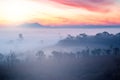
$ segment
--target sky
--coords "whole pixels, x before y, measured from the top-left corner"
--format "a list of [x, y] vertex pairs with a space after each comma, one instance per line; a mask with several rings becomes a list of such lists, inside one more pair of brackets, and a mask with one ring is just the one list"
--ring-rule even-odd
[[24, 24], [22, 23], [38, 23], [44, 25], [48, 25], [52, 26], [57, 25], [84, 25], [88, 24], [93, 25], [113, 25], [120, 24], [120, 12], [119, 14], [120, 8], [120, 0], [0, 0], [0, 24], [3, 25]]

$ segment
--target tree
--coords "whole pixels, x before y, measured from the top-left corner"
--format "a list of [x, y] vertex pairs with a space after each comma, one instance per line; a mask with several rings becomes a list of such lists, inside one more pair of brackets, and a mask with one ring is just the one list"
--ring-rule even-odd
[[120, 49], [118, 48], [113, 48], [113, 54], [115, 55], [119, 55], [120, 53]]
[[100, 49], [95, 49], [91, 51], [92, 55], [96, 55], [96, 56], [101, 54], [102, 50]]
[[79, 35], [79, 36], [83, 38], [88, 36], [84, 33]]
[[4, 56], [1, 52], [0, 55], [0, 65], [4, 60]]
[[19, 38], [19, 40], [23, 40], [24, 39], [23, 34], [20, 33], [18, 36]]
[[38, 58], [39, 59], [43, 59], [45, 56], [44, 52], [41, 50], [37, 52], [36, 55]]
[[16, 52], [11, 51], [9, 52], [11, 53], [6, 56], [7, 62], [9, 65], [13, 65], [19, 61], [17, 58], [17, 57], [15, 53]]
[[75, 38], [69, 34], [67, 38], [65, 39], [72, 40]]

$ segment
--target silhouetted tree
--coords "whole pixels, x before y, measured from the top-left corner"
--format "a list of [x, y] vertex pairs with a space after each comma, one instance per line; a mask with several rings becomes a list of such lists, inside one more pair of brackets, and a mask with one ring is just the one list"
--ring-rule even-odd
[[109, 49], [106, 50], [106, 55], [111, 55], [111, 52], [113, 52]]
[[62, 53], [61, 52], [53, 51], [52, 53], [54, 58], [60, 59], [62, 57]]
[[40, 51], [37, 52], [36, 55], [38, 58], [38, 59], [42, 60], [41, 59], [45, 58], [45, 56], [44, 52], [40, 50]]
[[78, 60], [81, 56], [81, 53], [82, 52], [78, 51], [76, 53], [76, 57]]
[[82, 50], [81, 52], [82, 56], [89, 56], [88, 50]]
[[95, 49], [91, 51], [92, 55], [99, 56], [97, 55], [101, 55], [102, 50], [100, 49]]
[[120, 49], [118, 48], [113, 48], [113, 54], [115, 55], [119, 55], [120, 53]]
[[6, 57], [6, 58], [8, 65], [13, 65], [19, 61], [17, 58], [16, 54], [14, 53], [16, 52], [11, 51], [10, 52]]
[[79, 36], [83, 38], [88, 36], [84, 33], [79, 35]]
[[73, 40], [75, 38], [69, 34], [67, 38], [65, 39], [69, 40]]
[[23, 40], [24, 39], [23, 34], [19, 33], [21, 34], [18, 35], [20, 40]]
[[4, 61], [4, 56], [1, 52], [0, 54], [0, 63], [1, 65]]
[[0, 54], [0, 59], [1, 61], [4, 57], [4, 56], [1, 52]]

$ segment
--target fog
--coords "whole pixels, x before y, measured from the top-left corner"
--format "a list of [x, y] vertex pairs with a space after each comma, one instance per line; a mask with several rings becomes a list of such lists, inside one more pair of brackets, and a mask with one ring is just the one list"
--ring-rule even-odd
[[[119, 45], [120, 34], [117, 35], [116, 33], [119, 33], [120, 29], [103, 29], [105, 28], [99, 29], [48, 29], [44, 29], [24, 28], [1, 28], [0, 31], [0, 80], [120, 80], [120, 46], [115, 46], [111, 45], [111, 43], [117, 45], [115, 44]], [[83, 33], [87, 34], [87, 36], [83, 34], [81, 38], [81, 35], [79, 35]], [[101, 44], [105, 46], [99, 47], [95, 47], [101, 45]], [[92, 46], [95, 44], [96, 46]], [[108, 32], [103, 32], [106, 31]]]
[[[44, 48], [44, 47], [48, 47], [49, 46], [54, 45], [60, 40], [65, 38], [69, 34], [73, 36], [75, 36], [82, 33], [85, 33], [89, 35], [95, 35], [97, 33], [107, 31], [107, 32], [115, 34], [119, 32], [120, 30], [119, 28], [111, 28], [107, 29], [103, 28], [99, 29], [95, 28], [97, 29], [72, 29], [73, 28], [69, 29], [52, 29], [48, 28], [50, 29], [44, 28], [46, 29], [42, 28], [20, 28], [13, 27], [9, 28], [1, 28], [0, 31], [0, 51], [3, 52], [7, 53], [11, 50], [14, 50], [19, 52], [20, 51], [26, 51], [31, 50], [31, 51]], [[19, 41], [19, 34], [22, 34], [24, 38], [24, 40], [23, 41]]]

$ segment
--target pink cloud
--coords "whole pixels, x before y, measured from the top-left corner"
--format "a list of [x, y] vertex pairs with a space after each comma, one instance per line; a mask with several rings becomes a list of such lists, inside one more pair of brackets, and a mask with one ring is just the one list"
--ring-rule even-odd
[[58, 3], [59, 3], [63, 5], [70, 6], [74, 7], [81, 8], [91, 11], [102, 12], [106, 12], [110, 11], [110, 8], [107, 7], [113, 4], [114, 4], [115, 0], [50, 0]]

